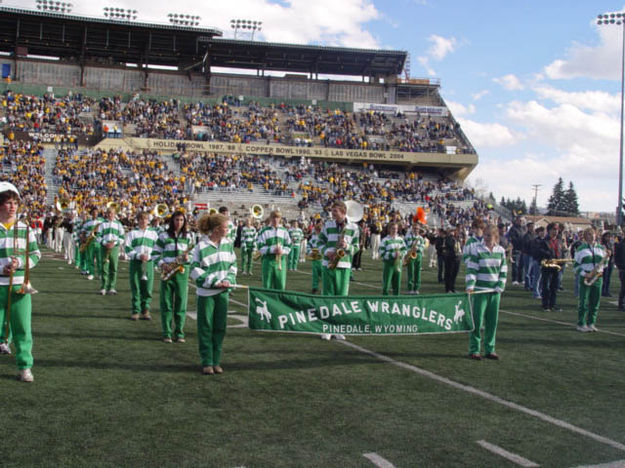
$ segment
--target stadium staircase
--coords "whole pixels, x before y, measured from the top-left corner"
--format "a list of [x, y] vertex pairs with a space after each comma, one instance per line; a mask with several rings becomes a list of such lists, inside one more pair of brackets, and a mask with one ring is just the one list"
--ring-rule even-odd
[[56, 164], [57, 154], [57, 150], [53, 147], [44, 148], [43, 154], [45, 158], [45, 181], [47, 188], [47, 196], [46, 201], [49, 205], [54, 203], [54, 198], [58, 193], [59, 189], [59, 185], [54, 183], [53, 175], [53, 171]]

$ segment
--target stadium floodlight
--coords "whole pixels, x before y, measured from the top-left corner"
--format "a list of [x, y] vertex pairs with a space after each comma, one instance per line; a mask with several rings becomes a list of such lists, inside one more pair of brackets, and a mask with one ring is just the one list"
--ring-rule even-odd
[[129, 21], [133, 21], [137, 19], [138, 11], [133, 9], [127, 9], [115, 7], [103, 7], [104, 16], [113, 20]]
[[168, 16], [170, 23], [174, 24], [174, 25], [191, 27], [198, 26], [201, 19], [201, 17], [196, 15], [183, 14], [177, 13], [170, 13], [166, 16]]
[[251, 40], [254, 40], [254, 32], [262, 30], [262, 21], [251, 20], [239, 19], [232, 19], [230, 22], [231, 28], [234, 29], [234, 38], [237, 39], [237, 31], [241, 30], [250, 33], [251, 30]]
[[54, 0], [36, 0], [36, 8], [46, 12], [63, 13], [70, 13], [72, 9], [73, 5], [67, 2]]
[[623, 145], [624, 115], [624, 111], [625, 77], [625, 12], [614, 12], [612, 13], [600, 14], [597, 18], [597, 22], [598, 26], [616, 25], [621, 27], [623, 35], [621, 66], [621, 85], [620, 108], [620, 144], [619, 155], [618, 204], [616, 212], [616, 225], [620, 227], [623, 223]]

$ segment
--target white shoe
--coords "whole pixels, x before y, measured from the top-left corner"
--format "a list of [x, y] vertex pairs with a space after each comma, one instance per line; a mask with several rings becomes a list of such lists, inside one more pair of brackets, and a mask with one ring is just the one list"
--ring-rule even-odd
[[29, 383], [34, 381], [34, 378], [32, 373], [30, 369], [24, 369], [20, 371], [19, 379], [20, 381]]
[[104, 296], [105, 294], [106, 296], [106, 291], [105, 289], [101, 289], [100, 292], [100, 294]]
[[584, 333], [592, 331], [592, 330], [587, 327], [588, 326], [582, 325], [578, 325], [576, 328], [577, 331]]
[[89, 280], [93, 280], [94, 279], [94, 275], [91, 275], [91, 274], [87, 276], [88, 281]]
[[587, 325], [587, 327], [588, 331], [593, 332], [597, 332], [598, 330], [594, 324], [590, 324], [592, 325]]
[[327, 340], [328, 342], [331, 338], [331, 335], [329, 334], [321, 334], [320, 337], [323, 340]]
[[331, 336], [335, 337], [334, 338], [334, 339], [339, 340], [345, 340], [345, 336], [342, 334], [336, 334]]
[[514, 281], [513, 280], [512, 285], [519, 285], [519, 282], [518, 281]]
[[0, 354], [11, 354], [11, 350], [8, 344], [6, 343], [0, 343]]
[[111, 295], [116, 295], [117, 293], [118, 292], [114, 289], [112, 289], [108, 291], [108, 294]]

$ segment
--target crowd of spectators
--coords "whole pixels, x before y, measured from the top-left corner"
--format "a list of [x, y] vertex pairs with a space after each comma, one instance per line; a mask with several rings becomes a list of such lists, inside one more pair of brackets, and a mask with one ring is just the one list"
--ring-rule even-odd
[[37, 216], [45, 212], [46, 207], [47, 187], [45, 180], [45, 158], [43, 154], [43, 147], [39, 144], [23, 141], [6, 141], [0, 149], [0, 166], [3, 172], [2, 180], [8, 181], [14, 184], [21, 194], [21, 203], [33, 216]]

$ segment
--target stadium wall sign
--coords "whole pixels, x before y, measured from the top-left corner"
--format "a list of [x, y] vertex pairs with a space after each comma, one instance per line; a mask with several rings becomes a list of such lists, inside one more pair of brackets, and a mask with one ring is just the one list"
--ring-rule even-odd
[[400, 112], [406, 114], [406, 113], [411, 114], [417, 113], [443, 117], [449, 114], [448, 108], [441, 106], [406, 105], [383, 104], [373, 103], [366, 103], [354, 102], [353, 107], [354, 112], [365, 111], [371, 111], [397, 114]]
[[249, 329], [264, 331], [319, 334], [323, 333], [353, 335], [404, 335], [465, 332], [473, 330], [473, 325], [470, 300], [467, 294], [447, 294], [415, 296], [352, 296], [348, 297], [330, 296], [320, 296], [293, 292], [254, 288], [250, 287], [249, 292]]
[[175, 152], [179, 150], [180, 145], [184, 144], [187, 151], [230, 154], [253, 154], [289, 157], [304, 157], [333, 160], [362, 161], [384, 163], [399, 163], [407, 165], [426, 165], [456, 167], [456, 168], [477, 166], [478, 158], [476, 154], [415, 153], [409, 152], [360, 150], [318, 147], [300, 147], [270, 144], [255, 143], [249, 144], [176, 140], [151, 139], [141, 138], [123, 138], [127, 143], [136, 149], [141, 150], [146, 149], [167, 152]]
[[[98, 140], [98, 138], [94, 136], [89, 136], [82, 134], [78, 135], [74, 135], [63, 133], [54, 133], [42, 131], [43, 132], [27, 131], [21, 131], [13, 130], [14, 139], [20, 141], [37, 141], [41, 143], [55, 143], [58, 138], [59, 143], [65, 144], [71, 140], [69, 139], [77, 140], [79, 145], [84, 146], [92, 146], [96, 144]], [[11, 134], [11, 130], [5, 130], [5, 135]]]

